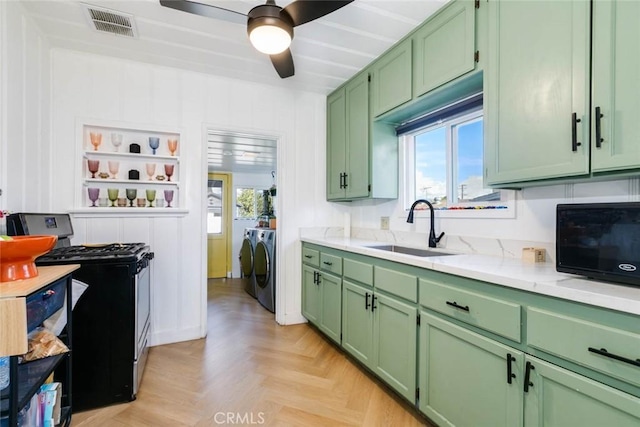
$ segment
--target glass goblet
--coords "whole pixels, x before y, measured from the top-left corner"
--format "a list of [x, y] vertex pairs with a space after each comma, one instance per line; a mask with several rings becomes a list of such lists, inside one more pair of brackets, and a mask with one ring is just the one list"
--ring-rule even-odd
[[167, 180], [170, 181], [171, 181], [171, 177], [174, 173], [174, 166], [176, 165], [170, 164], [164, 164], [164, 169], [165, 173], [167, 176]]
[[110, 188], [107, 190], [108, 194], [108, 198], [110, 202], [111, 200], [111, 207], [115, 207], [116, 205], [115, 203], [118, 198], [118, 196], [119, 190], [117, 189]]
[[168, 139], [168, 148], [171, 154], [171, 156], [174, 156], [177, 149], [178, 140], [176, 139]]
[[155, 163], [147, 163], [146, 166], [146, 172], [149, 178], [149, 180], [152, 180], [155, 173], [156, 165]]
[[148, 189], [146, 191], [146, 198], [149, 203], [149, 207], [153, 207], [153, 203], [155, 199], [156, 195], [156, 190]]
[[167, 203], [167, 207], [169, 208], [171, 207], [171, 203], [173, 200], [174, 191], [172, 190], [164, 190], [164, 196]]
[[99, 171], [99, 164], [100, 164], [99, 160], [88, 160], [88, 169], [91, 174], [92, 174], [91, 178], [96, 178], [95, 174]]
[[137, 190], [135, 189], [126, 189], [126, 197], [129, 201], [130, 203], [129, 207], [134, 207], [133, 202], [136, 198], [137, 194]]
[[152, 154], [154, 155], [156, 154], [156, 150], [159, 146], [159, 137], [149, 137], [149, 145], [152, 150]]
[[116, 179], [119, 169], [119, 162], [115, 161], [109, 161], [108, 163], [108, 167], [109, 171], [112, 175], [112, 179]]
[[88, 188], [88, 195], [89, 199], [92, 203], [91, 207], [96, 207], [96, 201], [98, 200], [99, 196], [99, 188]]
[[95, 133], [91, 132], [90, 135], [90, 139], [91, 143], [94, 147], [94, 151], [98, 151], [98, 147], [101, 143], [102, 139], [102, 134], [100, 133]]
[[115, 151], [118, 152], [119, 150], [119, 146], [122, 144], [123, 140], [123, 135], [118, 133], [111, 133], [111, 140], [112, 144], [115, 148]]

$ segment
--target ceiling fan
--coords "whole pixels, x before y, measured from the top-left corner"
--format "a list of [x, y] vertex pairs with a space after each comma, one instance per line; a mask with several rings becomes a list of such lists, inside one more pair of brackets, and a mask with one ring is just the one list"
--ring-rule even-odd
[[281, 78], [293, 77], [295, 70], [292, 56], [289, 46], [293, 36], [293, 27], [301, 25], [331, 13], [352, 2], [354, 0], [295, 0], [284, 8], [277, 6], [274, 0], [267, 0], [266, 4], [257, 6], [251, 9], [247, 15], [238, 12], [215, 6], [187, 0], [160, 0], [161, 5], [167, 7], [194, 14], [247, 25], [247, 32], [251, 42], [256, 49], [269, 55], [272, 63]]

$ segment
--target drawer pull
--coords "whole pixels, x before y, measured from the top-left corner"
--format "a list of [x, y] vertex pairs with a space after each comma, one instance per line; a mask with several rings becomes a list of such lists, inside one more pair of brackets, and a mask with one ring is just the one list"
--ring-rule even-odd
[[528, 392], [529, 391], [529, 387], [533, 387], [534, 385], [530, 380], [531, 371], [535, 369], [535, 368], [531, 362], [526, 362], [525, 374], [524, 387], [524, 392]]
[[42, 299], [45, 300], [55, 295], [56, 294], [55, 290], [51, 289], [50, 289], [43, 293], [42, 294]]
[[454, 300], [453, 302], [449, 301], [446, 301], [446, 304], [453, 307], [464, 311], [469, 312], [469, 306], [462, 306], [458, 304]]
[[314, 257], [311, 255], [304, 255], [305, 258], [310, 259]]
[[509, 352], [506, 356], [507, 360], [507, 382], [508, 384], [512, 384], [512, 379], [517, 377], [516, 376], [512, 371], [512, 362], [516, 360]]
[[368, 310], [371, 304], [369, 303], [369, 299], [370, 295], [367, 293], [365, 293], [365, 309]]
[[625, 357], [610, 353], [604, 348], [598, 349], [589, 346], [588, 351], [592, 352], [602, 356], [610, 358], [626, 363], [636, 366], [640, 367], [640, 359], [633, 360]]
[[331, 262], [325, 261], [322, 263], [328, 266], [330, 266], [334, 264]]

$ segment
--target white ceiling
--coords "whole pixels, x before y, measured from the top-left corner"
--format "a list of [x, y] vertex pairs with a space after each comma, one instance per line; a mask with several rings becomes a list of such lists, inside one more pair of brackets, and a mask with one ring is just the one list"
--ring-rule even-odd
[[[21, 0], [22, 4], [48, 39], [52, 46], [185, 69], [189, 70], [319, 93], [327, 94], [351, 77], [445, 4], [449, 0], [357, 0], [330, 14], [296, 28], [291, 47], [295, 65], [295, 76], [280, 80], [267, 55], [257, 52], [249, 43], [245, 25], [190, 14], [161, 6], [158, 0], [88, 0], [84, 3], [132, 15], [137, 28], [138, 38], [133, 38], [95, 31], [90, 25], [81, 2], [76, 0]], [[200, 2], [218, 6], [245, 14], [253, 7], [264, 2], [259, 0], [200, 0]], [[284, 8], [290, 0], [281, 0], [275, 2]], [[241, 165], [232, 163], [230, 171]]]
[[208, 163], [210, 171], [230, 171], [236, 173], [252, 173], [269, 174], [273, 171], [277, 171], [277, 157], [276, 140], [249, 135], [224, 133], [209, 131], [208, 136]]

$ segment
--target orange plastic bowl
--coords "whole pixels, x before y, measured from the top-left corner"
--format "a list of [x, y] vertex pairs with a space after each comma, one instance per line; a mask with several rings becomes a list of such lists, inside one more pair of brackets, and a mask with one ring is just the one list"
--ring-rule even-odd
[[0, 281], [4, 282], [32, 278], [39, 274], [34, 262], [37, 257], [48, 252], [53, 248], [57, 241], [57, 236], [51, 235], [37, 235], [35, 236], [17, 236], [12, 238], [12, 240], [0, 240]]

